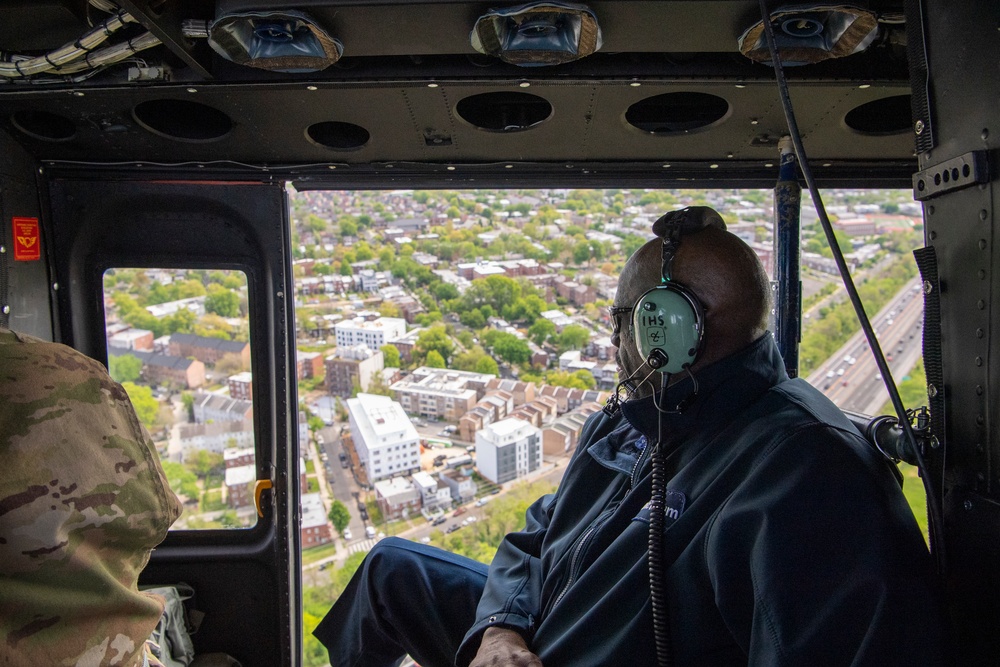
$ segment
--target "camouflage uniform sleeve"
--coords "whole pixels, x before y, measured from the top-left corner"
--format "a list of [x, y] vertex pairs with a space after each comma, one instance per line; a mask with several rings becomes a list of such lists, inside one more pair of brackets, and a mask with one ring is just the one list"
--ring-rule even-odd
[[124, 389], [111, 379], [102, 365], [69, 347], [0, 329], [0, 458], [4, 469], [0, 479], [0, 655], [4, 666], [38, 665], [123, 666], [143, 665], [144, 643], [162, 613], [162, 599], [137, 591], [137, 579], [150, 554], [179, 515], [181, 505], [169, 488], [150, 437], [138, 420]]

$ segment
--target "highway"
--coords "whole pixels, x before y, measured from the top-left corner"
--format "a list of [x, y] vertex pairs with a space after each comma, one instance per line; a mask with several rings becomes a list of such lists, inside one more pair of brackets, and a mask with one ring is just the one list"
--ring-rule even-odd
[[[806, 379], [818, 388], [842, 409], [872, 415], [877, 414], [888, 399], [888, 393], [863, 333], [859, 331]], [[923, 301], [921, 297], [919, 278], [913, 278], [871, 320], [878, 340], [897, 384], [910, 371], [922, 354], [922, 333]]]

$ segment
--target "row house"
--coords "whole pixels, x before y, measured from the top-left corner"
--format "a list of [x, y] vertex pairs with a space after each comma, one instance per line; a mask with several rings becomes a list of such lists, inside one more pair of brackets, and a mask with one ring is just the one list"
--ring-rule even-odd
[[545, 422], [555, 418], [558, 414], [558, 404], [553, 398], [545, 396], [538, 396], [536, 399], [517, 408], [510, 414], [511, 417], [521, 419], [539, 427]]
[[450, 505], [452, 501], [451, 491], [447, 483], [436, 477], [424, 471], [413, 473], [411, 479], [420, 493], [423, 507], [430, 510], [446, 507]]
[[141, 375], [148, 385], [169, 384], [191, 389], [203, 386], [206, 381], [206, 371], [204, 363], [195, 359], [191, 359], [156, 353], [108, 347], [108, 355], [115, 356], [129, 354], [139, 359], [142, 363]]
[[307, 493], [301, 495], [300, 509], [301, 513], [300, 529], [301, 547], [304, 549], [329, 543], [333, 540], [333, 530], [324, 506], [320, 493]]
[[401, 362], [405, 364], [411, 363], [413, 359], [413, 351], [420, 333], [425, 330], [422, 328], [416, 328], [395, 339], [389, 340], [387, 344], [395, 346], [400, 353]]
[[377, 503], [384, 517], [391, 520], [407, 518], [411, 513], [419, 512], [422, 502], [420, 490], [412, 480], [404, 477], [393, 477], [395, 478], [377, 481], [374, 485]]
[[200, 450], [224, 454], [225, 450], [235, 448], [253, 448], [255, 441], [252, 421], [243, 421], [222, 421], [207, 423], [181, 424], [178, 429], [181, 449], [182, 460], [187, 460], [190, 455]]
[[562, 415], [579, 407], [585, 403], [591, 402], [603, 404], [609, 396], [608, 392], [592, 390], [573, 389], [565, 387], [558, 387], [544, 384], [539, 390], [540, 395], [549, 397], [556, 401], [558, 414]]
[[568, 413], [542, 429], [543, 450], [545, 455], [558, 456], [570, 453], [575, 449], [584, 425], [589, 416], [602, 408], [598, 403], [585, 403], [572, 412]]
[[199, 423], [232, 421], [239, 422], [246, 420], [252, 421], [252, 402], [212, 393], [204, 392], [195, 392], [194, 397], [193, 409], [195, 421]]
[[468, 468], [456, 468], [443, 471], [439, 474], [439, 478], [448, 488], [452, 499], [459, 504], [467, 502], [475, 498], [476, 484], [471, 475], [471, 470]]
[[499, 389], [493, 389], [477, 403], [475, 407], [459, 419], [459, 439], [470, 443], [474, 440], [475, 432], [487, 425], [506, 418], [513, 410], [516, 404], [512, 393]]
[[304, 352], [296, 350], [296, 376], [298, 380], [312, 379], [317, 377], [324, 371], [324, 358], [322, 354], [318, 352]]
[[534, 400], [536, 393], [536, 387], [534, 383], [530, 382], [525, 382], [511, 379], [495, 378], [489, 381], [486, 386], [486, 392], [501, 391], [510, 393], [513, 399], [514, 406], [519, 406]]
[[180, 357], [192, 357], [206, 364], [214, 364], [227, 355], [236, 355], [240, 360], [244, 368], [250, 368], [250, 346], [248, 342], [233, 341], [182, 333], [175, 333], [170, 336], [169, 352], [171, 356]]
[[594, 287], [573, 281], [566, 280], [561, 282], [557, 282], [555, 286], [556, 294], [577, 306], [581, 306], [592, 303], [596, 300], [596, 291]]

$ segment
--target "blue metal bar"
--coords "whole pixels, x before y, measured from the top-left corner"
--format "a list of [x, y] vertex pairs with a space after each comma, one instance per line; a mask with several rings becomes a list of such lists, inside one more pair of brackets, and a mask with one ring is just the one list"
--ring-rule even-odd
[[797, 179], [798, 171], [796, 158], [791, 141], [786, 138], [779, 143], [780, 155], [779, 178], [774, 191], [775, 224], [774, 233], [774, 256], [775, 338], [789, 377], [798, 377], [799, 343], [801, 336], [800, 220], [801, 198], [801, 187]]

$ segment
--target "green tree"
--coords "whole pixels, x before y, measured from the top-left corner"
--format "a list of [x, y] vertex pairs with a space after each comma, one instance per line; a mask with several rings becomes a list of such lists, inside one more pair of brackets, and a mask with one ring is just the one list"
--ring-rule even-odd
[[152, 392], [149, 387], [135, 384], [131, 382], [123, 382], [122, 385], [128, 395], [131, 402], [139, 419], [147, 428], [151, 428], [155, 425], [159, 412], [159, 402], [152, 396]]
[[532, 341], [541, 346], [549, 337], [556, 333], [556, 327], [549, 319], [539, 318], [528, 328], [528, 334]]
[[189, 392], [183, 392], [181, 395], [181, 400], [187, 414], [188, 422], [194, 422], [195, 419], [194, 414], [194, 395]]
[[483, 356], [477, 362], [474, 371], [478, 373], [497, 375], [499, 375], [499, 368], [497, 362], [492, 358], [488, 356]]
[[235, 317], [239, 315], [239, 297], [237, 293], [222, 286], [214, 283], [208, 287], [205, 302], [205, 308], [207, 312], [216, 314], [222, 317]]
[[425, 365], [432, 368], [446, 368], [446, 364], [444, 359], [440, 353], [436, 350], [431, 350], [426, 354]]
[[348, 508], [342, 501], [335, 499], [332, 503], [328, 515], [329, 520], [337, 531], [342, 533], [349, 523], [351, 518]]
[[108, 363], [109, 373], [114, 380], [120, 383], [127, 382], [134, 382], [139, 379], [143, 365], [142, 361], [134, 355], [129, 354], [121, 355], [109, 356]]
[[203, 479], [207, 477], [211, 474], [217, 474], [224, 470], [224, 459], [223, 454], [204, 450], [196, 450], [190, 454], [185, 462], [189, 467], [198, 477]]
[[454, 343], [448, 334], [444, 325], [439, 324], [430, 327], [419, 333], [414, 348], [415, 355], [419, 359], [425, 359], [430, 351], [436, 351], [446, 365], [454, 350]]
[[590, 332], [585, 328], [579, 325], [572, 324], [566, 326], [560, 334], [556, 338], [557, 347], [560, 353], [570, 350], [580, 350], [588, 345], [590, 338]]
[[162, 461], [161, 464], [171, 490], [178, 494], [185, 496], [189, 499], [197, 501], [200, 495], [200, 490], [197, 484], [197, 478], [195, 474], [183, 466], [182, 464], [170, 461]]
[[384, 356], [384, 366], [388, 368], [399, 368], [401, 365], [401, 357], [399, 349], [395, 345], [387, 344], [380, 347], [380, 349]]

